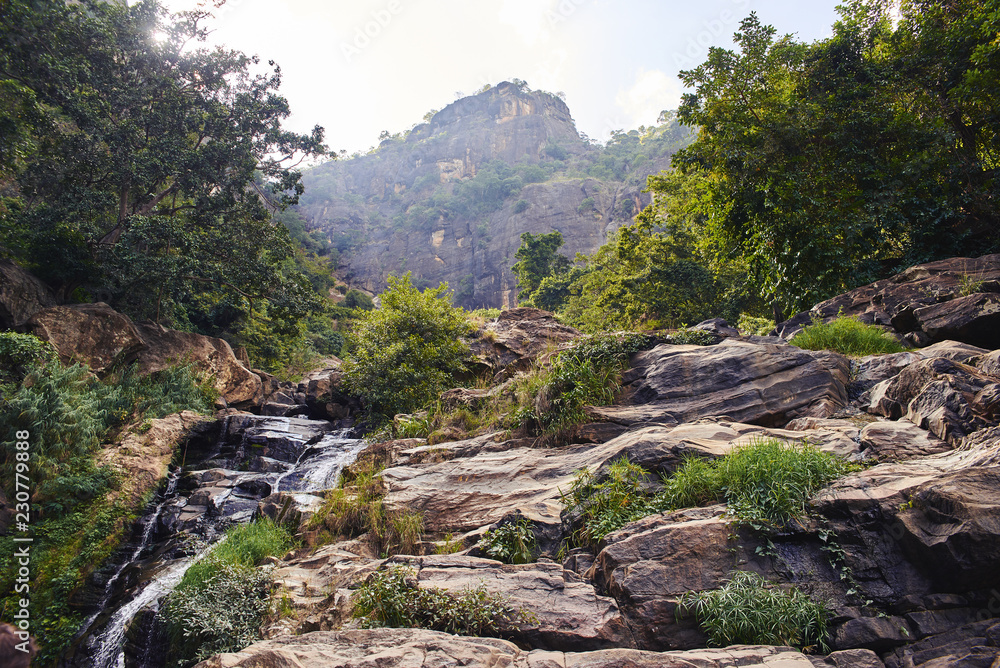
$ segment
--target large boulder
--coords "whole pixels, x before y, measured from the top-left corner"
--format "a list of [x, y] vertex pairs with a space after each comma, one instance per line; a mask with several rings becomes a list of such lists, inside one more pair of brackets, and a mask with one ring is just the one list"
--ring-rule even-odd
[[13, 328], [21, 326], [34, 314], [48, 307], [54, 306], [56, 301], [50, 290], [38, 279], [11, 261], [0, 258], [0, 330]]
[[868, 410], [872, 413], [895, 419], [905, 416], [911, 422], [929, 431], [939, 438], [956, 445], [967, 435], [984, 428], [996, 426], [1000, 417], [1000, 385], [997, 378], [983, 373], [973, 367], [942, 357], [935, 357], [911, 364], [894, 377], [879, 384], [871, 389]]
[[241, 408], [257, 405], [261, 399], [262, 385], [260, 377], [250, 371], [237, 359], [228, 343], [222, 339], [164, 328], [160, 325], [141, 323], [135, 326], [143, 344], [138, 353], [139, 371], [144, 374], [154, 373], [178, 364], [191, 364], [196, 371], [209, 377], [214, 387], [230, 406]]
[[105, 303], [99, 303], [49, 307], [36, 313], [24, 324], [28, 331], [51, 344], [64, 364], [76, 362], [86, 364], [95, 372], [99, 374], [107, 370], [114, 364], [129, 363], [135, 360], [144, 343], [139, 331], [128, 316], [117, 312]]
[[1000, 254], [996, 254], [975, 258], [955, 258], [914, 266], [892, 277], [869, 284], [825, 301], [777, 325], [775, 333], [788, 340], [815, 320], [828, 322], [842, 316], [856, 317], [863, 322], [886, 327], [916, 346], [952, 339], [991, 349], [1000, 348], [1000, 294]]
[[580, 332], [558, 322], [552, 313], [538, 309], [521, 307], [503, 311], [497, 319], [486, 324], [470, 342], [470, 348], [479, 365], [493, 373], [504, 372], [507, 376], [516, 371], [527, 370], [538, 356], [551, 349], [570, 342], [580, 337]]
[[728, 338], [716, 346], [662, 345], [636, 355], [623, 378], [626, 392], [626, 405], [596, 408], [591, 412], [597, 417], [625, 424], [643, 422], [682, 423], [713, 416], [724, 416], [732, 421], [780, 427], [796, 417], [826, 417], [846, 407], [850, 367], [846, 358], [835, 353], [807, 351], [783, 344], [755, 343]]

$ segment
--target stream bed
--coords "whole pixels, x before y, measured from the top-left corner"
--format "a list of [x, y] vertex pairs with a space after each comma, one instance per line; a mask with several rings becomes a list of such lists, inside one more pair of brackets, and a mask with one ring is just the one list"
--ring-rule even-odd
[[68, 668], [164, 668], [166, 647], [157, 613], [161, 602], [181, 580], [189, 567], [207, 554], [224, 537], [227, 527], [252, 521], [262, 500], [293, 496], [297, 507], [319, 505], [322, 491], [336, 486], [341, 470], [352, 462], [366, 442], [350, 436], [351, 430], [336, 428], [329, 422], [293, 417], [269, 417], [253, 415], [231, 415], [220, 420], [216, 438], [188, 444], [184, 466], [172, 469], [164, 487], [135, 526], [131, 541], [96, 575], [91, 587], [92, 609], [75, 642], [75, 649], [64, 665]]

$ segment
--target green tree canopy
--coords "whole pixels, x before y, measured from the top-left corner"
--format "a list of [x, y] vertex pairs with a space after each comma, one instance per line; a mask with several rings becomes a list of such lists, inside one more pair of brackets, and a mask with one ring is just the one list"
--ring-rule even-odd
[[557, 252], [564, 242], [561, 232], [555, 231], [549, 233], [536, 235], [526, 232], [521, 234], [521, 244], [514, 256], [519, 260], [511, 267], [518, 281], [518, 301], [529, 302], [533, 293], [537, 290], [544, 278], [566, 272], [570, 266], [570, 260]]
[[386, 417], [418, 409], [430, 402], [453, 381], [456, 375], [464, 371], [470, 349], [461, 339], [472, 330], [463, 310], [451, 306], [447, 283], [420, 291], [413, 286], [409, 272], [403, 277], [389, 276], [387, 290], [380, 295], [381, 307], [375, 310], [360, 312], [347, 339], [351, 352], [344, 364], [345, 380], [349, 390], [362, 398], [374, 413]]
[[78, 286], [140, 317], [179, 317], [182, 321], [221, 317], [224, 323], [266, 304], [272, 318], [296, 318], [309, 308], [311, 289], [300, 273], [279, 266], [292, 254], [286, 230], [272, 223], [271, 210], [294, 202], [303, 189], [293, 163], [304, 155], [324, 153], [322, 128], [316, 127], [309, 136], [288, 132], [280, 126], [289, 113], [288, 103], [277, 93], [281, 72], [272, 62], [264, 69], [258, 59], [225, 48], [203, 49], [205, 11], [170, 16], [155, 0], [146, 0], [129, 7], [93, 0], [70, 4], [57, 0], [9, 0], [0, 14], [0, 83], [3, 136], [0, 140], [0, 176], [6, 176], [0, 213], [7, 232], [0, 240], [68, 300]]

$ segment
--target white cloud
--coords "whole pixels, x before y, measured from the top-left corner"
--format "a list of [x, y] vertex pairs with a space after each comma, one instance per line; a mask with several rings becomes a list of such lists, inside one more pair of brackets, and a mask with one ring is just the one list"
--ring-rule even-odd
[[653, 124], [662, 110], [677, 108], [681, 95], [681, 84], [675, 77], [668, 75], [660, 70], [646, 70], [640, 67], [636, 72], [634, 83], [626, 90], [619, 90], [615, 100], [618, 107], [626, 117], [624, 127]]

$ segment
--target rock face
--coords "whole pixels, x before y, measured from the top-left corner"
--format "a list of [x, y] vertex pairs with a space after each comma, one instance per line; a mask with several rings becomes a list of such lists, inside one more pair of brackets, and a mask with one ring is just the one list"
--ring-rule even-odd
[[39, 280], [13, 262], [0, 258], [0, 329], [9, 329], [23, 325], [32, 315], [45, 308], [56, 305], [54, 297], [46, 286]]
[[535, 359], [545, 351], [573, 341], [581, 336], [580, 332], [558, 322], [552, 313], [534, 308], [516, 308], [503, 311], [494, 321], [487, 323], [474, 339], [470, 340], [470, 348], [479, 365], [493, 373], [504, 372], [509, 375], [514, 372], [527, 370]]
[[153, 324], [138, 324], [137, 328], [143, 345], [138, 354], [140, 372], [145, 374], [157, 372], [177, 364], [191, 364], [195, 370], [210, 378], [216, 390], [234, 407], [249, 407], [259, 401], [262, 391], [261, 379], [237, 360], [230, 345], [222, 339], [168, 329]]
[[[412, 271], [416, 280], [435, 284], [446, 280], [456, 292], [456, 302], [467, 307], [516, 305], [516, 281], [510, 269], [523, 232], [538, 234], [559, 230], [566, 241], [560, 252], [571, 258], [578, 252], [590, 254], [605, 242], [608, 232], [627, 222], [651, 200], [643, 192], [645, 177], [669, 166], [669, 153], [686, 144], [691, 135], [675, 123], [664, 127], [662, 154], [646, 139], [645, 160], [638, 161], [626, 174], [601, 173], [599, 179], [566, 172], [567, 164], [588, 165], [598, 162], [602, 149], [581, 140], [565, 102], [545, 92], [525, 90], [506, 82], [478, 94], [455, 101], [402, 137], [387, 139], [370, 154], [327, 163], [304, 173], [306, 191], [297, 210], [312, 224], [326, 231], [342, 250], [340, 263], [350, 283], [375, 293], [383, 291], [388, 274]], [[477, 194], [472, 210], [446, 206], [478, 174], [492, 163], [506, 166], [543, 165], [547, 170], [518, 181], [519, 192], [489, 206], [485, 191]]]
[[332, 666], [343, 668], [438, 668], [457, 665], [478, 668], [729, 668], [736, 666], [747, 668], [812, 668], [816, 666], [851, 666], [855, 668], [875, 668], [883, 665], [872, 652], [836, 653], [824, 660], [808, 657], [791, 648], [744, 646], [683, 652], [658, 653], [627, 649], [613, 649], [584, 652], [525, 651], [507, 640], [457, 636], [433, 631], [404, 629], [368, 629], [331, 632], [316, 632], [261, 642], [234, 654], [222, 654], [198, 664], [196, 668], [326, 668]]
[[812, 310], [799, 314], [777, 326], [776, 333], [784, 338], [790, 338], [816, 317], [825, 322], [835, 319], [839, 314], [858, 317], [862, 322], [885, 326], [914, 345], [921, 346], [950, 339], [989, 349], [1000, 348], [1000, 255], [989, 255], [978, 258], [954, 258], [912, 267], [897, 275], [856, 289], [816, 305]]
[[628, 393], [627, 405], [595, 409], [594, 415], [611, 421], [624, 423], [651, 422], [681, 423], [711, 416], [724, 416], [734, 421], [774, 426], [780, 426], [797, 417], [825, 417], [846, 406], [849, 366], [846, 359], [834, 353], [806, 351], [785, 345], [752, 343], [733, 339], [727, 339], [714, 347], [662, 345], [634, 356], [631, 369], [622, 377]]
[[29, 332], [51, 343], [63, 364], [78, 362], [86, 364], [97, 373], [102, 373], [114, 363], [131, 363], [145, 345], [137, 328], [128, 317], [114, 310], [104, 303], [49, 307], [33, 315], [25, 324]]

